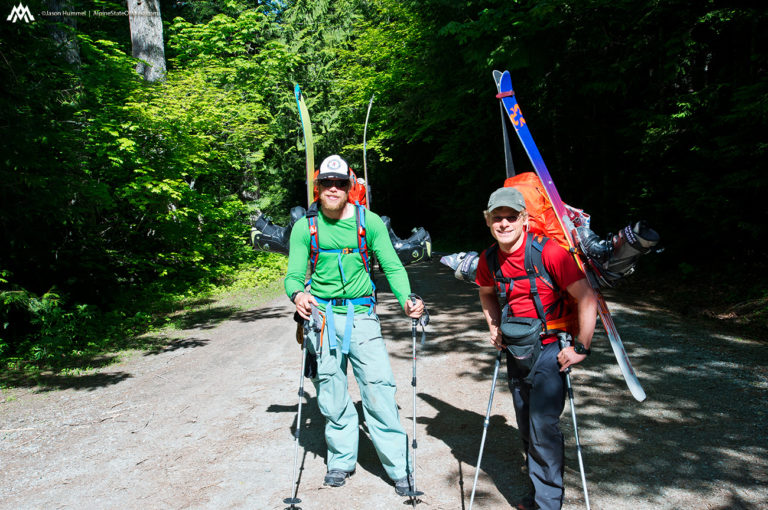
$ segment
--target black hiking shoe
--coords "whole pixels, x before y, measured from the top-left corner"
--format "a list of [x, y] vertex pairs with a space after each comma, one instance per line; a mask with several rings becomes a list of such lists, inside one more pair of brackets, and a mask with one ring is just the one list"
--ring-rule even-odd
[[336, 469], [331, 469], [326, 473], [324, 480], [324, 485], [334, 487], [340, 487], [344, 485], [347, 478], [349, 478], [354, 472], [354, 470], [350, 472]]
[[535, 497], [533, 491], [517, 501], [513, 504], [513, 508], [517, 510], [535, 510], [539, 508], [535, 502]]
[[409, 475], [399, 480], [395, 481], [395, 489], [396, 493], [400, 496], [408, 496], [416, 491], [414, 486], [414, 482], [413, 475]]

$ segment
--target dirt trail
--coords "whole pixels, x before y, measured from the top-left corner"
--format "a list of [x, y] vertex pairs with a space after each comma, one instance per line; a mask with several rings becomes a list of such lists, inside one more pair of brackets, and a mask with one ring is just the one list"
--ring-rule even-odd
[[[49, 387], [3, 391], [0, 409], [0, 509], [137, 508], [282, 509], [290, 488], [300, 358], [287, 298], [281, 297], [262, 307], [193, 325], [163, 349], [135, 354], [121, 363], [84, 376], [52, 378]], [[690, 509], [768, 509], [768, 358], [764, 344], [687, 325], [678, 318], [643, 304], [611, 301], [616, 321], [649, 399], [635, 403], [626, 388], [602, 330], [596, 337], [592, 356], [573, 376], [591, 503], [595, 510]], [[409, 268], [415, 290], [427, 300], [433, 317], [426, 346], [418, 352], [418, 432], [417, 481], [425, 494], [421, 509], [465, 509], [468, 505], [495, 355], [489, 348], [475, 290], [436, 263]], [[303, 419], [299, 496], [304, 510], [401, 509], [406, 501], [393, 493], [362, 425], [360, 466], [344, 488], [323, 488], [325, 450], [314, 390], [308, 380]], [[527, 490], [511, 399], [501, 370], [475, 504], [476, 509], [506, 508]], [[407, 432], [412, 428], [410, 322], [398, 310], [391, 294], [383, 292], [379, 309], [399, 390], [397, 397]], [[569, 409], [560, 420], [566, 437], [566, 509], [584, 508]], [[355, 382], [350, 382], [354, 400], [360, 404]]]

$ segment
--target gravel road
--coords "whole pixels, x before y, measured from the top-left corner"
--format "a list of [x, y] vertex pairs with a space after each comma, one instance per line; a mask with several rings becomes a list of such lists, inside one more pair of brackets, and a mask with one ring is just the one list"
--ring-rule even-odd
[[[0, 398], [0, 509], [282, 509], [290, 491], [300, 360], [288, 298], [280, 297], [257, 309], [232, 313], [214, 303], [202, 314], [190, 316], [189, 326], [155, 350], [123, 354], [123, 361], [84, 375], [48, 377], [45, 387], [5, 389]], [[687, 509], [768, 509], [768, 356], [764, 343], [690, 324], [635, 297], [617, 294], [608, 298], [628, 353], [649, 397], [643, 404], [631, 399], [601, 328], [588, 362], [574, 371], [573, 381], [592, 509], [599, 510]], [[488, 345], [475, 289], [454, 279], [449, 271], [436, 263], [409, 268], [414, 289], [427, 300], [432, 316], [427, 342], [418, 355], [417, 481], [424, 493], [420, 509], [467, 509], [496, 355]], [[409, 502], [396, 495], [378, 461], [363, 423], [358, 471], [342, 489], [322, 487], [325, 448], [314, 389], [307, 380], [301, 435], [299, 496], [303, 510], [400, 509]], [[501, 369], [475, 503], [475, 509], [507, 508], [528, 489], [511, 400]], [[397, 382], [402, 421], [410, 434], [412, 425], [411, 352], [410, 321], [401, 314], [391, 294], [384, 291], [379, 309]], [[568, 405], [560, 420], [566, 437], [566, 509], [585, 508]], [[360, 405], [356, 383], [350, 382], [354, 399]]]

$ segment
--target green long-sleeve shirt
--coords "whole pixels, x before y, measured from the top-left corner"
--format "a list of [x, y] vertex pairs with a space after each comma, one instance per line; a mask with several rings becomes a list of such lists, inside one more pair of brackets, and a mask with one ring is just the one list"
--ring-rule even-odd
[[[339, 266], [339, 254], [320, 252], [318, 258], [310, 289], [311, 294], [324, 299], [339, 298], [354, 298], [372, 295], [372, 288], [369, 276], [365, 269], [360, 252], [340, 255], [344, 278]], [[407, 274], [392, 245], [387, 229], [379, 216], [369, 210], [365, 210], [366, 237], [370, 255], [375, 254], [398, 301], [402, 307], [411, 291]], [[290, 238], [288, 267], [284, 285], [288, 297], [297, 291], [303, 291], [305, 282], [310, 251], [309, 223], [306, 217], [298, 221], [293, 227]], [[329, 219], [319, 212], [318, 217], [318, 237], [320, 248], [329, 249], [358, 248], [356, 216], [340, 220]], [[356, 312], [367, 311], [367, 307], [357, 305]], [[346, 309], [342, 306], [333, 308], [337, 312], [344, 313]]]

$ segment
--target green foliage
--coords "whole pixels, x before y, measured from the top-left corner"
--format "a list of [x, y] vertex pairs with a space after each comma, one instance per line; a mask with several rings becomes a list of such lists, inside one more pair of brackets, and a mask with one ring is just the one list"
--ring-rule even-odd
[[[592, 213], [597, 232], [613, 230], [643, 216], [660, 231], [667, 249], [655, 266], [692, 282], [718, 267], [749, 267], [766, 256], [763, 240], [768, 224], [762, 200], [768, 190], [765, 126], [768, 115], [768, 13], [731, 1], [682, 2], [495, 0], [464, 1], [430, 0], [206, 0], [198, 2], [162, 2], [169, 72], [165, 83], [145, 84], [136, 73], [124, 19], [79, 18], [75, 28], [42, 18], [31, 24], [0, 24], [0, 307], [0, 358], [45, 362], [118, 344], [127, 332], [146, 330], [162, 311], [172, 312], [179, 302], [226, 283], [244, 266], [236, 281], [261, 286], [281, 275], [283, 258], [254, 253], [247, 243], [248, 217], [256, 208], [283, 222], [291, 205], [303, 204], [304, 154], [292, 86], [301, 84], [312, 117], [318, 158], [341, 152], [361, 172], [364, 112], [372, 93], [376, 97], [368, 130], [368, 164], [375, 211], [389, 215], [400, 236], [413, 226], [426, 226], [439, 246], [460, 232], [468, 250], [490, 242], [479, 214], [488, 195], [503, 179], [503, 154], [491, 69], [509, 69], [528, 123], [565, 200]], [[56, 26], [77, 43], [81, 63], [69, 65], [50, 35]], [[514, 139], [513, 153], [519, 172], [529, 169], [526, 157]], [[99, 0], [95, 8], [121, 9], [119, 2]], [[739, 239], [739, 251], [725, 240]]]
[[287, 268], [287, 257], [274, 253], [258, 252], [253, 263], [243, 267], [234, 273], [226, 285], [221, 286], [218, 292], [229, 292], [235, 290], [251, 290], [257, 288], [266, 286], [278, 280], [284, 276]]
[[[8, 155], [2, 163], [2, 193], [5, 199], [2, 220], [3, 256], [4, 276], [0, 314], [4, 322], [0, 359], [53, 364], [77, 353], [90, 352], [118, 342], [121, 336], [147, 328], [147, 313], [220, 282], [242, 263], [266, 266], [255, 273], [254, 282], [261, 285], [280, 276], [271, 259], [255, 254], [248, 245], [248, 214], [256, 207], [283, 209], [290, 178], [283, 149], [296, 125], [284, 119], [293, 118], [291, 89], [285, 78], [296, 59], [270, 33], [274, 17], [254, 9], [233, 20], [220, 15], [200, 27], [178, 20], [171, 29], [170, 47], [178, 62], [161, 85], [146, 85], [133, 70], [135, 63], [118, 41], [94, 38], [87, 32], [75, 32], [82, 64], [76, 67], [63, 63], [41, 22], [39, 31], [32, 27], [30, 53], [4, 53], [13, 84], [8, 99], [0, 104], [10, 125], [0, 126]], [[193, 48], [193, 54], [178, 49]]]
[[[386, 189], [373, 200], [391, 216], [396, 227], [416, 214], [437, 239], [460, 232], [478, 232], [486, 239], [478, 214], [489, 192], [501, 183], [504, 165], [490, 69], [509, 69], [528, 123], [565, 200], [593, 213], [594, 227], [603, 233], [644, 216], [661, 231], [671, 268], [682, 259], [697, 266], [761, 257], [765, 251], [757, 248], [768, 224], [760, 199], [768, 191], [766, 178], [755, 170], [766, 165], [764, 142], [768, 53], [765, 12], [732, 2], [571, 2], [517, 1], [447, 2], [443, 0], [404, 2], [378, 0], [373, 14], [358, 26], [356, 45], [344, 55], [347, 97], [357, 103], [376, 92], [373, 146], [391, 161], [384, 171], [373, 172], [372, 183]], [[749, 239], [746, 255], [727, 248], [725, 236]], [[529, 169], [527, 158], [513, 139], [513, 155], [519, 171]], [[397, 186], [408, 181], [418, 182], [418, 186]]]

